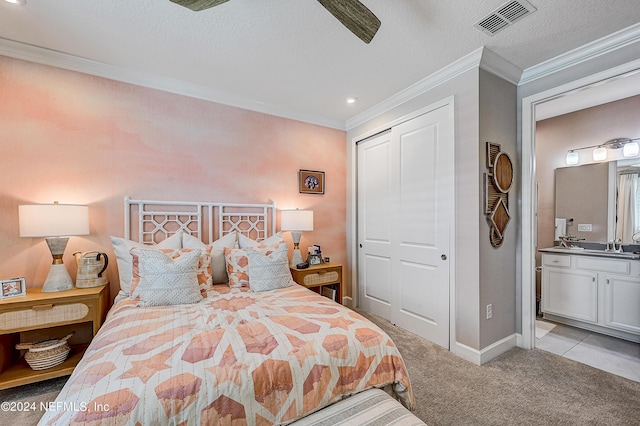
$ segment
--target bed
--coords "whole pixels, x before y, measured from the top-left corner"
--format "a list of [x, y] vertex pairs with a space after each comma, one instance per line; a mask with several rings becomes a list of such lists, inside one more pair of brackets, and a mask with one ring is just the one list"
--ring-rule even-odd
[[[275, 205], [231, 205], [207, 203], [171, 203], [125, 199], [125, 240], [130, 246], [133, 282], [138, 278], [137, 286], [124, 285], [104, 323], [49, 411], [40, 419], [42, 425], [81, 424], [204, 424], [255, 425], [288, 424], [355, 394], [374, 388], [382, 389], [412, 410], [415, 402], [409, 378], [400, 354], [391, 339], [373, 323], [352, 310], [292, 282], [272, 289], [266, 277], [257, 274], [257, 259], [270, 259], [282, 244], [275, 230]], [[197, 303], [147, 304], [160, 294], [145, 281], [142, 253], [157, 256], [154, 252], [181, 253], [185, 259], [195, 251], [189, 245], [196, 247], [198, 272], [196, 285]], [[228, 283], [214, 283], [215, 264], [220, 262], [220, 241], [224, 240], [230, 245], [223, 250]], [[240, 273], [230, 266], [230, 256], [246, 251], [251, 269]], [[133, 228], [139, 242], [150, 243], [163, 241], [152, 249], [136, 248], [130, 239]], [[203, 246], [209, 249], [209, 276], [202, 276]], [[156, 247], [179, 238], [181, 247]], [[267, 285], [258, 291], [252, 287], [254, 278], [257, 286]], [[208, 235], [209, 244], [201, 243], [202, 235]], [[123, 259], [118, 257], [119, 270]], [[275, 269], [271, 262], [267, 269]]]

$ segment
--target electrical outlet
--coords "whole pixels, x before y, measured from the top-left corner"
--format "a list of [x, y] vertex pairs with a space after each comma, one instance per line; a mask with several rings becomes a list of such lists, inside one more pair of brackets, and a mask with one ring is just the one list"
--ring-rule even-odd
[[581, 232], [592, 232], [592, 224], [578, 224], [578, 231]]
[[488, 304], [486, 307], [486, 319], [491, 319], [492, 317], [492, 304]]

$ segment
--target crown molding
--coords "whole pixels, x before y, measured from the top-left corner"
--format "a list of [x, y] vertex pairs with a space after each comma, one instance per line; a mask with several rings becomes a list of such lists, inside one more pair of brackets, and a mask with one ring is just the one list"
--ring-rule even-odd
[[0, 55], [96, 76], [131, 84], [213, 102], [266, 114], [341, 130], [345, 130], [345, 125], [343, 121], [301, 113], [249, 100], [242, 99], [214, 90], [209, 87], [194, 84], [149, 73], [130, 70], [58, 51], [18, 42], [0, 37]]
[[606, 36], [548, 60], [528, 68], [523, 71], [519, 86], [547, 76], [614, 51], [633, 44], [640, 41], [640, 24], [636, 24]]
[[457, 77], [470, 70], [481, 68], [510, 82], [517, 86], [522, 71], [517, 67], [486, 47], [481, 47], [414, 84], [346, 121], [346, 129], [350, 130], [424, 93]]
[[479, 48], [467, 55], [454, 62], [381, 102], [353, 117], [346, 122], [346, 129], [349, 130], [361, 125], [406, 102], [438, 86], [447, 82], [468, 71], [478, 67], [481, 61], [483, 48]]

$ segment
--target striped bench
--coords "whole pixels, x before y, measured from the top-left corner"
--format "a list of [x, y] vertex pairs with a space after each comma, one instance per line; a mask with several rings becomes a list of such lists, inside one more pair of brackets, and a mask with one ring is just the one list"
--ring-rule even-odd
[[426, 426], [426, 424], [414, 415], [397, 401], [381, 389], [370, 389], [347, 398], [292, 423], [291, 426], [332, 426], [341, 425], [358, 426], [362, 425], [377, 426], [414, 426], [421, 425]]

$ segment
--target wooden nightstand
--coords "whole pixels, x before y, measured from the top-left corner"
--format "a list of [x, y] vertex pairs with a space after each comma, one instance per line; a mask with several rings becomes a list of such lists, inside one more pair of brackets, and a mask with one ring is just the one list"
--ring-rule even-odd
[[[71, 374], [92, 339], [104, 321], [109, 305], [109, 285], [90, 288], [75, 288], [67, 291], [44, 293], [37, 289], [27, 289], [27, 295], [0, 300], [0, 390]], [[22, 342], [31, 342], [63, 337], [71, 331], [77, 332], [69, 341], [72, 350], [66, 361], [59, 365], [48, 369], [35, 371], [28, 366], [21, 352], [15, 349], [16, 344]]]
[[336, 297], [335, 301], [342, 304], [342, 265], [335, 263], [322, 263], [324, 264], [310, 266], [306, 269], [290, 268], [292, 276], [295, 282], [322, 294], [322, 287], [336, 288]]

